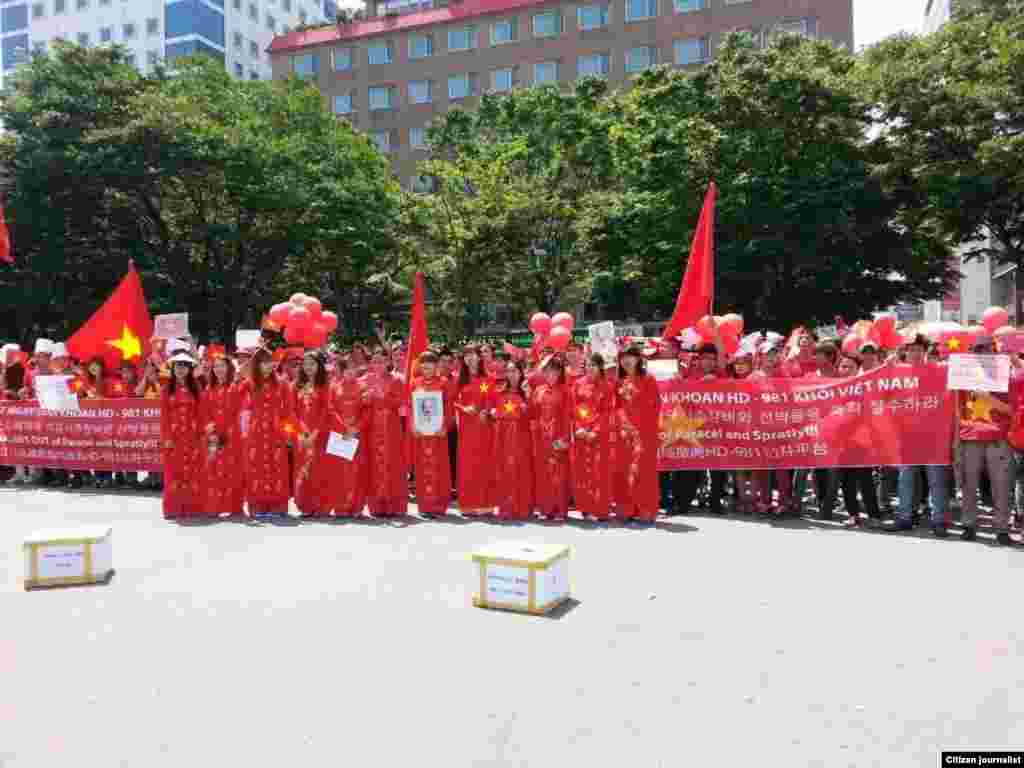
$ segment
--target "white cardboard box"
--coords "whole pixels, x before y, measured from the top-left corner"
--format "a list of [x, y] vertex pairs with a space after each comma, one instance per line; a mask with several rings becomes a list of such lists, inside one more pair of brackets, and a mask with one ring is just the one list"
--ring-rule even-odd
[[26, 538], [23, 546], [25, 555], [25, 588], [96, 583], [105, 581], [113, 570], [112, 551], [112, 526], [92, 526], [80, 528], [42, 530]]
[[500, 609], [535, 614], [546, 614], [569, 598], [569, 546], [562, 545], [504, 542], [489, 545], [473, 552], [472, 557], [478, 571], [479, 591], [473, 598], [473, 606]]

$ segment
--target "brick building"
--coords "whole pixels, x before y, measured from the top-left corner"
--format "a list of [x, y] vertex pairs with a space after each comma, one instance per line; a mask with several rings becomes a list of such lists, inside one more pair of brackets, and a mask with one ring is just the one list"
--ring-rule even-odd
[[853, 50], [852, 0], [534, 0], [368, 0], [363, 20], [276, 36], [269, 49], [273, 78], [283, 78], [293, 73], [314, 79], [333, 111], [369, 134], [392, 159], [401, 182], [416, 186], [415, 163], [424, 157], [425, 128], [433, 117], [454, 105], [471, 108], [481, 93], [543, 83], [568, 84], [583, 75], [600, 75], [619, 85], [647, 67], [667, 63], [681, 67], [699, 64], [712, 57], [721, 39], [732, 30], [749, 30], [761, 44], [781, 30], [832, 40]]

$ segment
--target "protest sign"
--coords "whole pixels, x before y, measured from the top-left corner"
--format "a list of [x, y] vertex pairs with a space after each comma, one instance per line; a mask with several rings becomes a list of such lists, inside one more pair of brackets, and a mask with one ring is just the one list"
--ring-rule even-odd
[[236, 331], [235, 346], [237, 350], [252, 350], [256, 349], [260, 346], [261, 338], [261, 332], [258, 330], [244, 330], [240, 329]]
[[45, 410], [54, 411], [79, 411], [78, 397], [70, 391], [68, 382], [72, 377], [63, 375], [35, 376], [35, 387], [40, 407]]
[[188, 324], [189, 315], [185, 313], [159, 315], [154, 318], [154, 337], [166, 339], [187, 337], [189, 335]]
[[589, 343], [592, 354], [600, 354], [605, 362], [605, 367], [610, 368], [616, 365], [618, 349], [615, 326], [614, 322], [609, 321], [588, 326]]
[[984, 355], [954, 354], [949, 357], [948, 366], [948, 389], [955, 390], [997, 392], [1007, 393], [1009, 387], [1010, 369], [1010, 358], [1005, 355]]

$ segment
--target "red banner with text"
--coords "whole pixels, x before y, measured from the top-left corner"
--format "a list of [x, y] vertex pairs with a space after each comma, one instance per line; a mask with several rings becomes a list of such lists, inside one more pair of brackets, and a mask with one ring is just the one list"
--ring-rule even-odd
[[941, 465], [950, 464], [954, 405], [953, 393], [947, 391], [945, 367], [889, 365], [849, 379], [660, 380], [659, 385], [661, 400], [659, 466], [660, 471], [696, 469], [753, 469]]
[[81, 400], [79, 412], [42, 410], [35, 401], [0, 401], [0, 466], [26, 465], [60, 469], [114, 471], [161, 471], [160, 430], [160, 404], [150, 399], [119, 399], [115, 400]]

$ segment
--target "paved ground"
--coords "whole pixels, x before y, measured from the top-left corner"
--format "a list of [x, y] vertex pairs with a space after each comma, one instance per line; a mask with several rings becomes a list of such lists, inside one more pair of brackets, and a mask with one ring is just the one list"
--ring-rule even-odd
[[[0, 489], [0, 764], [1, 768], [273, 766], [685, 766], [936, 766], [939, 747], [1024, 747], [1024, 612], [1020, 607], [1024, 549], [845, 530], [802, 520], [774, 525], [736, 518], [678, 517], [651, 529], [498, 525], [460, 520], [389, 525], [371, 522], [257, 527], [226, 523], [184, 527], [161, 522], [157, 497]], [[576, 604], [556, 618], [536, 618], [470, 608], [474, 576], [467, 552], [479, 544], [502, 539], [564, 542], [574, 546], [571, 573]], [[108, 586], [23, 592], [20, 542], [34, 528], [107, 521], [114, 526], [116, 576]]]

